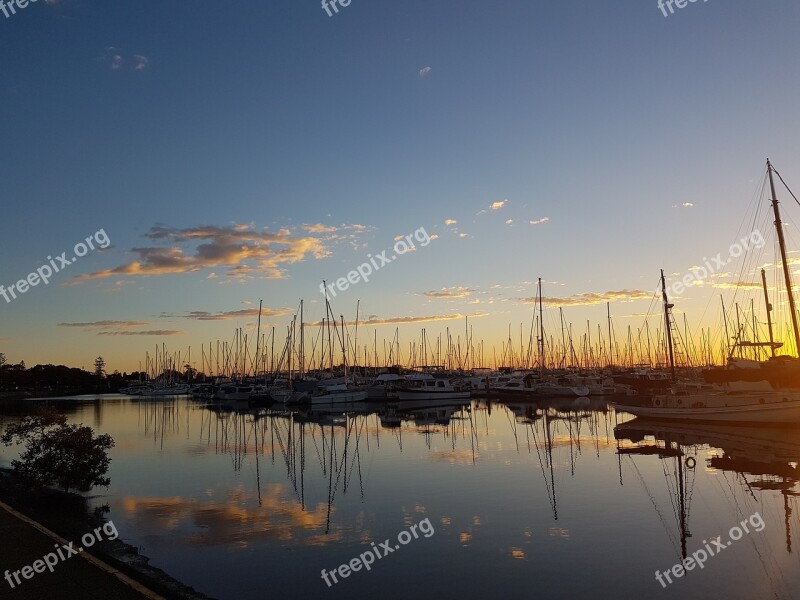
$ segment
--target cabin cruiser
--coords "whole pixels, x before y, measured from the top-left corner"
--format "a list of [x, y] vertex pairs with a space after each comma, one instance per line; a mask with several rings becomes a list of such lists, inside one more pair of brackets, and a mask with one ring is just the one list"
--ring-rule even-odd
[[397, 390], [396, 395], [399, 400], [439, 400], [466, 399], [470, 397], [470, 390], [454, 386], [450, 380], [440, 378], [436, 378], [429, 374], [414, 374], [407, 377], [409, 383], [407, 388]]

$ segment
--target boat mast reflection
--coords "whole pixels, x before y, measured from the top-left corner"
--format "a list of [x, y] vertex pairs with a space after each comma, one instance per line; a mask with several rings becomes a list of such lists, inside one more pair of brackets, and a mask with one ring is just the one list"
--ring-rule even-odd
[[[673, 455], [685, 471], [694, 471], [687, 466], [694, 466], [698, 450], [704, 447], [717, 450], [705, 460], [708, 467], [723, 472], [735, 473], [743, 487], [752, 498], [756, 500], [755, 490], [764, 492], [777, 491], [783, 496], [783, 503], [786, 551], [792, 553], [791, 521], [793, 510], [790, 500], [800, 495], [798, 488], [800, 477], [797, 466], [800, 461], [800, 433], [797, 429], [784, 428], [679, 422], [675, 423], [637, 418], [615, 427], [619, 455], [644, 454], [655, 454], [663, 458]], [[621, 447], [624, 440], [637, 445], [631, 447]], [[684, 461], [679, 459], [688, 453], [692, 453]], [[652, 445], [645, 442], [652, 438]]]

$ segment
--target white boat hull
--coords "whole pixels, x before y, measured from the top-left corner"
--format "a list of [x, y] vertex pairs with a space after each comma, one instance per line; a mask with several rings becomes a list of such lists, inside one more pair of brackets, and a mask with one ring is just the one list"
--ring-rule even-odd
[[643, 417], [663, 419], [755, 423], [784, 424], [800, 424], [800, 399], [781, 402], [742, 404], [731, 406], [703, 407], [668, 407], [616, 405], [616, 410], [626, 412]]
[[470, 391], [447, 390], [439, 392], [432, 389], [419, 389], [411, 388], [397, 391], [397, 399], [402, 401], [415, 400], [445, 400], [470, 399]]
[[312, 406], [321, 405], [342, 404], [366, 401], [367, 395], [367, 391], [345, 391], [316, 395], [312, 395], [309, 399]]

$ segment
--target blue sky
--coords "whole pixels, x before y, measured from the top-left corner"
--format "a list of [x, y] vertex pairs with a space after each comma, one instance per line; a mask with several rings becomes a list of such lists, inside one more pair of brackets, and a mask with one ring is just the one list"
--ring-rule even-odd
[[[457, 315], [474, 315], [475, 336], [491, 347], [530, 319], [530, 307], [520, 299], [533, 296], [536, 277], [545, 279], [545, 296], [566, 299], [572, 321], [603, 320], [604, 304], [582, 306], [573, 299], [581, 293], [608, 294], [619, 329], [642, 322], [625, 316], [646, 312], [660, 269], [679, 274], [735, 241], [770, 156], [789, 184], [800, 182], [797, 26], [800, 6], [787, 0], [694, 2], [665, 19], [655, 2], [369, 2], [357, 0], [330, 18], [316, 1], [152, 3], [42, 0], [0, 20], [0, 138], [6, 151], [0, 165], [4, 217], [0, 226], [0, 283], [8, 286], [102, 227], [113, 246], [80, 259], [45, 287], [40, 284], [9, 304], [0, 299], [0, 349], [13, 361], [64, 363], [87, 367], [101, 353], [111, 369], [132, 370], [155, 343], [179, 350], [232, 336], [236, 326], [253, 326], [252, 314], [217, 320], [186, 318], [191, 312], [228, 313], [263, 304], [279, 313], [268, 322], [284, 328], [289, 317], [280, 312], [306, 298], [310, 320], [322, 317], [319, 281], [336, 279], [420, 226], [439, 238], [335, 298], [335, 312], [353, 317], [359, 299], [362, 316], [388, 320], [410, 317], [455, 317], [401, 326], [406, 344], [421, 330], [464, 329]], [[721, 291], [709, 285], [688, 291], [681, 307], [696, 324], [715, 327], [720, 317], [708, 306]], [[380, 327], [379, 338], [392, 338], [394, 325]], [[798, 207], [784, 203], [788, 221]], [[277, 233], [283, 244], [258, 236]]]

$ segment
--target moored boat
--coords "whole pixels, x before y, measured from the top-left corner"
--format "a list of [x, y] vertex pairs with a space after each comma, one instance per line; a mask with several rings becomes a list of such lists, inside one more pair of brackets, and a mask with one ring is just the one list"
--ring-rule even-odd
[[446, 379], [436, 378], [428, 374], [409, 375], [409, 386], [396, 392], [398, 400], [441, 400], [468, 399], [470, 396], [470, 390], [453, 385], [451, 381]]

